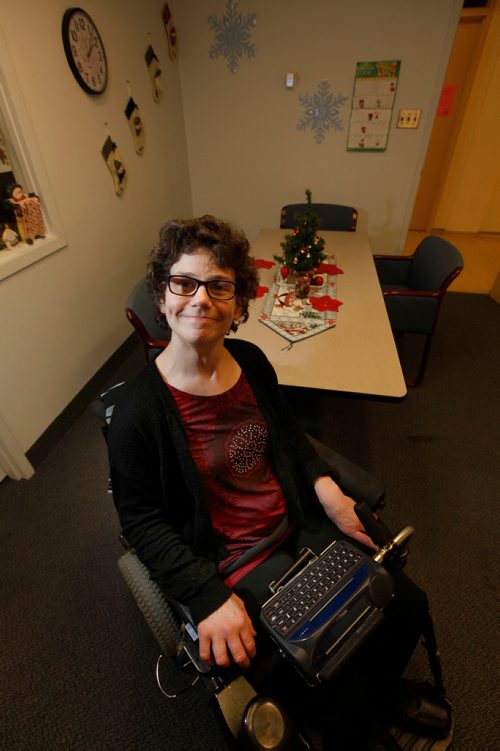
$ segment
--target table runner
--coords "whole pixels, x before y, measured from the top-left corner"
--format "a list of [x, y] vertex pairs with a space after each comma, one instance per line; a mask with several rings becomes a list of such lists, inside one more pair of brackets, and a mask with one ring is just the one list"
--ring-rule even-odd
[[[267, 326], [291, 343], [300, 341], [332, 328], [336, 325], [337, 312], [341, 304], [336, 295], [336, 276], [344, 272], [337, 267], [333, 256], [328, 256], [327, 261], [319, 266], [314, 275], [316, 277], [321, 276], [323, 280], [323, 285], [311, 285], [309, 294], [305, 299], [299, 299], [295, 293], [295, 285], [282, 278], [279, 265], [277, 268], [274, 282], [270, 290], [265, 287], [259, 287], [260, 294], [266, 294], [261, 313], [259, 317], [260, 322]], [[271, 261], [257, 261], [257, 266], [269, 268]]]

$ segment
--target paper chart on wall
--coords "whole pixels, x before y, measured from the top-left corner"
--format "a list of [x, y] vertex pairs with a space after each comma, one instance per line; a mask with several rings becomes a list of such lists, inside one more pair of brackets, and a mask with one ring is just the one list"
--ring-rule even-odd
[[365, 62], [357, 62], [347, 147], [347, 151], [382, 151], [386, 150], [400, 67], [400, 60]]

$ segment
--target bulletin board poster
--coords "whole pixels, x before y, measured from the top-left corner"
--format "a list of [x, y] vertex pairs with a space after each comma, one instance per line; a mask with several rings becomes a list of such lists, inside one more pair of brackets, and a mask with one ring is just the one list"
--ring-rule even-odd
[[356, 71], [348, 138], [347, 151], [386, 151], [401, 61], [397, 60], [386, 61], [360, 62], [356, 63]]

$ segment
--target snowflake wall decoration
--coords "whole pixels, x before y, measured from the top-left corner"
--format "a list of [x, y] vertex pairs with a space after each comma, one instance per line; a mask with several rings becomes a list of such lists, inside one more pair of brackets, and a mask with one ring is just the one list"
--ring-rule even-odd
[[309, 128], [313, 131], [316, 143], [321, 143], [327, 131], [332, 128], [336, 130], [343, 130], [343, 125], [340, 110], [347, 100], [347, 96], [340, 94], [334, 94], [329, 91], [329, 83], [326, 79], [322, 79], [318, 86], [318, 92], [312, 95], [307, 94], [303, 95], [299, 95], [299, 101], [304, 107], [304, 117], [297, 123], [297, 129], [302, 130]]
[[227, 61], [228, 67], [231, 73], [235, 73], [239, 66], [239, 59], [245, 55], [249, 58], [255, 56], [256, 50], [254, 43], [250, 39], [251, 29], [256, 25], [256, 14], [248, 13], [244, 18], [238, 11], [238, 5], [236, 0], [227, 0], [226, 7], [226, 13], [220, 18], [214, 15], [208, 17], [208, 25], [215, 33], [215, 42], [212, 46], [209, 54], [212, 59], [218, 58], [222, 54]]

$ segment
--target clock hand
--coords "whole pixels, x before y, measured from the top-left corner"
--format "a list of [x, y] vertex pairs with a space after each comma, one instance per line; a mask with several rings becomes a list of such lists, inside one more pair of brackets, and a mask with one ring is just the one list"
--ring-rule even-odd
[[97, 44], [97, 36], [94, 32], [94, 30], [91, 30], [90, 39], [91, 44], [87, 52], [87, 58], [89, 58], [91, 53], [93, 49]]
[[94, 42], [90, 47], [87, 53], [87, 58], [89, 58], [92, 51], [96, 46], [96, 42]]

